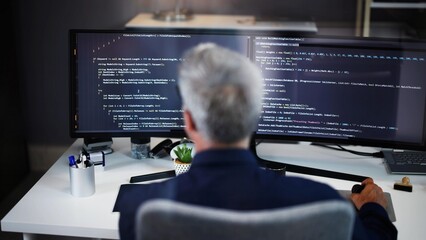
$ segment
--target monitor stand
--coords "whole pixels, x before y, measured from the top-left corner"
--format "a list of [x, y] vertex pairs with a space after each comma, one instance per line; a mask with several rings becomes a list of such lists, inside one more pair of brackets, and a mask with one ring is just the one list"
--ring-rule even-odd
[[113, 151], [111, 147], [113, 141], [111, 137], [107, 137], [105, 138], [84, 138], [84, 140], [83, 149], [90, 153], [93, 152], [102, 152], [105, 154], [113, 153], [111, 152]]
[[257, 155], [256, 146], [256, 140], [252, 136], [250, 144], [250, 149], [255, 155], [260, 166], [266, 168], [274, 170], [285, 169], [285, 171], [298, 173], [318, 176], [338, 179], [359, 182], [361, 182], [367, 178], [366, 176], [356, 175], [345, 173], [326, 170], [295, 165], [267, 160], [261, 158]]

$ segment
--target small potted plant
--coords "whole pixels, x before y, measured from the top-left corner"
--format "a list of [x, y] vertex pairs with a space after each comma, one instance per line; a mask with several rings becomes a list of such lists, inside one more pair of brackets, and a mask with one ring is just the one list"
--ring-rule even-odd
[[174, 162], [175, 167], [176, 175], [178, 175], [187, 171], [188, 171], [191, 165], [194, 154], [194, 147], [193, 143], [181, 143], [172, 149], [170, 154]]

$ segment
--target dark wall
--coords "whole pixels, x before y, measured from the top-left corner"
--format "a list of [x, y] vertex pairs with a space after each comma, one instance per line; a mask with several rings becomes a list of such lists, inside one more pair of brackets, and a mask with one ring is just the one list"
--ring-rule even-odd
[[59, 1], [55, 0], [25, 1], [21, 0], [19, 8], [18, 33], [17, 45], [19, 50], [18, 57], [21, 76], [23, 80], [24, 102], [25, 112], [27, 113], [28, 139], [30, 143], [34, 142], [52, 144], [70, 144], [68, 133], [68, 30], [74, 28], [83, 28], [104, 29], [123, 28], [125, 23], [138, 13], [138, 1], [106, 0], [63, 0]]
[[17, 37], [16, 41], [18, 66], [20, 74], [23, 108], [25, 116], [24, 124], [26, 128], [26, 132], [31, 170], [45, 170], [53, 163], [74, 140], [69, 137], [68, 82], [69, 78], [68, 65], [68, 30], [74, 28], [97, 29], [108, 29], [121, 28], [143, 8], [139, 0], [60, 0], [46, 0], [32, 1], [18, 0], [17, 18], [16, 25]]
[[18, 79], [19, 72], [16, 61], [16, 44], [14, 19], [15, 7], [13, 0], [8, 0], [1, 5], [0, 12], [0, 22], [3, 28], [2, 39], [3, 43], [2, 48], [2, 55], [0, 58], [0, 78], [1, 82], [0, 99], [1, 119], [0, 130], [1, 134], [0, 151], [0, 202], [11, 192], [14, 187], [18, 185], [23, 178], [29, 173], [29, 167], [26, 149], [25, 128], [21, 105], [20, 83]]

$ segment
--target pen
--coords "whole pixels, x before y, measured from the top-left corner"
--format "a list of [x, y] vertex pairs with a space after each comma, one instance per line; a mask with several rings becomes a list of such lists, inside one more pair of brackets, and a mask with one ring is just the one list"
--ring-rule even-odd
[[93, 164], [93, 163], [90, 159], [86, 157], [84, 163], [84, 167], [87, 168], [92, 166]]
[[70, 167], [75, 166], [77, 168], [78, 168], [77, 164], [75, 160], [75, 157], [72, 155], [68, 157], [69, 161], [69, 165]]
[[83, 155], [85, 154], [81, 155], [79, 159], [77, 160], [77, 164], [79, 168], [85, 168], [85, 162], [87, 159], [85, 155]]

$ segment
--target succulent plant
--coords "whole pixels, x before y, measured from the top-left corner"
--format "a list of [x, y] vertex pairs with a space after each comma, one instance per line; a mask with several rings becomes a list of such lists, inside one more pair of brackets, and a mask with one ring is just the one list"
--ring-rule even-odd
[[192, 161], [192, 148], [187, 146], [188, 145], [185, 144], [177, 146], [177, 147], [174, 151], [178, 160], [183, 163], [191, 163]]

